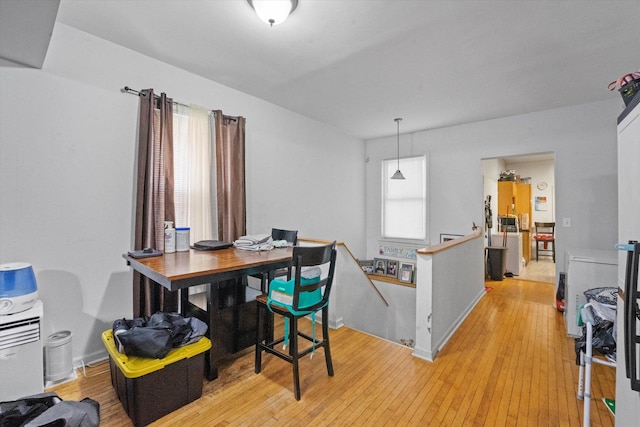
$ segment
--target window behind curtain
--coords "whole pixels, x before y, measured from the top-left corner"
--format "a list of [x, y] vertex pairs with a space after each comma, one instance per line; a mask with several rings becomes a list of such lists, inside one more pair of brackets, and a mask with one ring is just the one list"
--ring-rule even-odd
[[173, 121], [174, 141], [174, 196], [176, 227], [190, 227], [190, 245], [201, 240], [217, 239], [217, 215], [215, 181], [215, 160], [213, 146], [213, 122], [209, 111], [195, 106], [184, 106], [177, 104], [174, 109]]
[[175, 227], [183, 227], [188, 225], [188, 215], [189, 211], [188, 206], [188, 155], [187, 151], [188, 131], [188, 113], [185, 108], [174, 108], [173, 121], [174, 155], [174, 194], [175, 216], [176, 222]]
[[382, 160], [382, 227], [381, 234], [383, 239], [426, 240], [426, 225], [427, 221], [426, 214], [427, 209], [426, 196], [426, 156], [403, 158], [399, 159], [399, 166], [406, 180], [394, 180], [390, 179], [398, 167], [398, 159]]

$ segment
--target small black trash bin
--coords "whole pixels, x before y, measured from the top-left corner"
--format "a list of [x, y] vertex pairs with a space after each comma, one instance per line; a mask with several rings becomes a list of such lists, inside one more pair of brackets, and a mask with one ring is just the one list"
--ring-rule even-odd
[[492, 246], [487, 248], [488, 250], [487, 264], [490, 280], [501, 281], [503, 280], [504, 270], [506, 263], [506, 255], [507, 247]]

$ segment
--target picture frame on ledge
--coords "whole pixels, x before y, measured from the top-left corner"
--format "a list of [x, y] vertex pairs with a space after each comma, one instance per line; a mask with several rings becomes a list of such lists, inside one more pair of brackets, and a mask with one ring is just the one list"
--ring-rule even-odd
[[412, 263], [406, 263], [402, 262], [400, 266], [398, 278], [400, 282], [407, 283], [413, 283], [414, 277], [415, 265]]
[[386, 275], [390, 277], [397, 278], [398, 276], [398, 261], [392, 260], [388, 260], [387, 263]]
[[385, 275], [387, 270], [387, 261], [386, 259], [378, 258], [374, 258], [373, 263], [373, 274], [381, 275]]
[[363, 271], [367, 274], [373, 274], [374, 272], [374, 261], [372, 260], [359, 260], [358, 262]]
[[453, 234], [440, 234], [440, 243], [443, 243], [447, 241], [453, 240], [460, 237], [463, 237], [463, 235]]

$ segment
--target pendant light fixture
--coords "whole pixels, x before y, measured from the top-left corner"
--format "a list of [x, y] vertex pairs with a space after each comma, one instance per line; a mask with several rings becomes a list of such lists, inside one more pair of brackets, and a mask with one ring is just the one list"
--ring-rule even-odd
[[272, 27], [285, 21], [292, 12], [296, 9], [299, 0], [247, 0], [260, 19]]
[[402, 122], [402, 118], [395, 118], [394, 120], [397, 124], [397, 161], [398, 167], [396, 171], [391, 178], [391, 179], [404, 180], [405, 178], [400, 170], [399, 165], [399, 125], [401, 120]]

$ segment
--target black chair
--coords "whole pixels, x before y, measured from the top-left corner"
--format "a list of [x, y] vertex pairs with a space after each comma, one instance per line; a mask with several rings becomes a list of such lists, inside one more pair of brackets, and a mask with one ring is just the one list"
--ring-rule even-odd
[[[334, 243], [322, 246], [298, 246], [293, 248], [293, 265], [295, 269], [295, 278], [289, 281], [273, 280], [270, 284], [270, 295], [264, 294], [257, 297], [258, 330], [255, 351], [255, 373], [261, 373], [263, 351], [277, 356], [293, 365], [294, 393], [296, 400], [300, 400], [299, 359], [319, 348], [324, 348], [326, 366], [329, 377], [334, 374], [330, 350], [328, 328], [328, 303], [333, 280], [337, 253]], [[274, 313], [285, 317], [285, 334], [281, 337], [274, 339]], [[298, 330], [298, 319], [310, 315], [312, 319], [314, 332], [311, 336]], [[322, 340], [315, 339], [315, 312], [322, 310]], [[303, 350], [299, 350], [298, 337], [306, 339], [312, 344]], [[322, 279], [318, 266], [328, 265], [328, 275]], [[276, 347], [288, 343], [288, 351]]]
[[[289, 281], [291, 278], [292, 272], [292, 268], [288, 267], [261, 274], [253, 275], [251, 276], [261, 279], [260, 289], [263, 293], [267, 292], [267, 285], [269, 281], [277, 277], [281, 277], [286, 276]], [[297, 230], [288, 230], [272, 228], [271, 236], [274, 241], [279, 240], [285, 240], [295, 246], [297, 245]]]
[[[554, 263], [555, 263], [555, 222], [535, 222], [535, 234], [533, 238], [536, 242], [536, 261], [540, 260], [539, 259], [539, 252], [550, 252]], [[543, 244], [543, 248], [540, 250], [540, 244]], [[549, 250], [549, 244], [551, 247]]]

